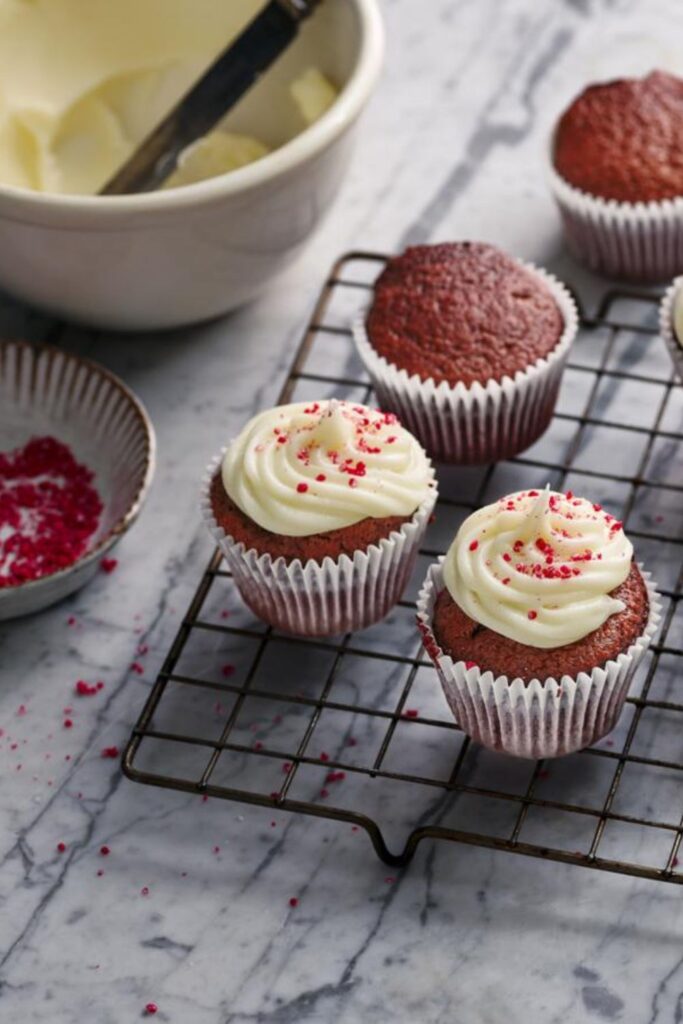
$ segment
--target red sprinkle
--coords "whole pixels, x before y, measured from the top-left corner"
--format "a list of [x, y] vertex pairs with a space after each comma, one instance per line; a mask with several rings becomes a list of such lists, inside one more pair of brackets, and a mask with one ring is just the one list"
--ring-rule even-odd
[[103, 504], [92, 484], [94, 474], [85, 466], [77, 462], [70, 448], [53, 437], [44, 436], [31, 439], [24, 447], [0, 455], [0, 538], [0, 588], [15, 586], [53, 573], [75, 563], [87, 549], [89, 539], [98, 527]]
[[90, 684], [83, 680], [79, 680], [75, 685], [75, 691], [78, 696], [91, 696], [96, 694], [101, 687], [101, 684]]
[[141, 664], [137, 662], [133, 662], [131, 665], [131, 671], [139, 675], [144, 675], [144, 668]]
[[404, 713], [404, 717], [412, 719], [417, 718], [419, 714], [419, 709], [407, 709]]
[[140, 892], [142, 896], [148, 896], [150, 893], [149, 887], [145, 886], [144, 885], [140, 891]]
[[73, 722], [70, 718], [66, 718], [63, 723], [64, 728], [69, 729], [73, 727]]
[[234, 664], [229, 663], [222, 666], [221, 670], [221, 674], [226, 678], [232, 676], [236, 670]]
[[306, 493], [308, 490], [308, 484], [304, 483], [305, 482], [301, 482], [297, 485], [296, 489], [298, 493]]
[[106, 845], [102, 845], [100, 848], [99, 852], [101, 856], [108, 856], [110, 853], [110, 848]]
[[101, 753], [101, 757], [107, 759], [105, 758], [116, 759], [119, 755], [119, 748], [116, 746], [110, 746], [102, 749]]
[[316, 481], [318, 482], [322, 482], [326, 481], [326, 475], [321, 473], [316, 476]]
[[329, 796], [329, 792], [326, 788], [322, 788], [320, 792], [320, 794], [321, 798], [325, 798]]
[[103, 558], [101, 561], [100, 566], [103, 572], [107, 574], [111, 574], [117, 568], [118, 564], [118, 560], [114, 558]]
[[322, 751], [319, 756], [319, 759], [324, 762], [328, 762], [330, 759], [329, 753]]
[[57, 845], [57, 851], [60, 853], [64, 853], [66, 850], [66, 845], [64, 842], [60, 841]]
[[299, 902], [298, 898], [294, 897], [290, 897], [289, 902], [289, 906], [293, 908], [297, 907]]
[[469, 546], [469, 550], [473, 552], [477, 550], [479, 545], [477, 540], [473, 540], [470, 544]]
[[531, 609], [528, 613], [528, 618], [531, 620], [535, 620], [537, 617], [537, 612]]
[[148, 1002], [145, 1006], [145, 1010], [146, 1014], [151, 1015], [155, 1015], [158, 1011], [158, 1007], [156, 1003], [152, 1002]]

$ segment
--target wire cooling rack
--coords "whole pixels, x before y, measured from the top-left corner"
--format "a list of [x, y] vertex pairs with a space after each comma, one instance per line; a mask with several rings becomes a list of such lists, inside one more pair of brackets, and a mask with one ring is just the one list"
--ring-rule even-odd
[[[594, 317], [585, 316], [565, 376], [556, 416], [544, 437], [518, 459], [479, 468], [440, 468], [440, 500], [406, 597], [383, 623], [351, 635], [311, 640], [279, 634], [259, 622], [244, 606], [217, 552], [209, 562], [122, 758], [125, 774], [139, 782], [348, 823], [356, 831], [365, 830], [381, 860], [396, 867], [408, 863], [422, 839], [441, 839], [681, 884], [678, 856], [683, 834], [683, 704], [680, 696], [683, 641], [682, 567], [683, 563], [683, 388], [674, 381], [668, 356], [656, 332], [656, 295], [611, 290]], [[525, 762], [489, 752], [463, 736], [448, 711], [433, 668], [422, 651], [414, 620], [414, 598], [429, 563], [445, 550], [460, 522], [475, 508], [509, 491], [546, 484], [590, 496], [623, 520], [639, 556], [658, 581], [665, 609], [658, 637], [640, 667], [623, 714], [614, 732], [589, 750], [553, 761]], [[369, 381], [354, 351], [347, 323], [362, 304], [386, 257], [356, 251], [339, 259], [325, 284], [280, 397], [281, 402], [334, 396], [371, 403]]]

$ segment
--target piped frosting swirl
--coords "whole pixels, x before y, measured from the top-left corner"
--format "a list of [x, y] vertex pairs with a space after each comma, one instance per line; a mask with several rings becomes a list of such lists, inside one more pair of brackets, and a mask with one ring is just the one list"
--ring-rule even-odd
[[624, 610], [623, 603], [610, 595], [629, 575], [634, 550], [623, 532], [622, 524], [596, 504], [568, 493], [546, 491], [519, 491], [477, 511], [463, 522], [446, 556], [443, 569], [444, 580], [451, 597], [471, 619], [518, 643], [539, 648], [556, 648], [575, 642], [599, 628], [610, 616]]
[[400, 425], [395, 416], [360, 405], [336, 400], [282, 405], [255, 416], [228, 448], [220, 470], [226, 492], [241, 510], [265, 530], [285, 536], [308, 536], [354, 525], [364, 519], [412, 515], [435, 487], [432, 465], [418, 441]]

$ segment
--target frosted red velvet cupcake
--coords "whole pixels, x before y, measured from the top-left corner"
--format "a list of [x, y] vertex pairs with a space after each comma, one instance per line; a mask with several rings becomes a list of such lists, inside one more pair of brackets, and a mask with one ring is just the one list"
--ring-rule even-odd
[[437, 494], [432, 465], [421, 446], [393, 415], [359, 405], [334, 400], [281, 406], [257, 415], [209, 466], [202, 493], [202, 515], [221, 548], [245, 603], [261, 618], [281, 630], [306, 635], [338, 634], [365, 627], [381, 619], [400, 598], [412, 569]]
[[418, 620], [427, 650], [436, 665], [448, 703], [463, 730], [487, 747], [523, 757], [554, 757], [588, 746], [612, 730], [622, 709], [636, 667], [653, 636], [659, 616], [659, 602], [648, 575], [633, 563], [633, 550], [619, 522], [597, 505], [568, 493], [560, 494], [547, 490], [515, 493], [475, 513], [464, 522], [444, 559], [430, 569], [418, 602]]
[[642, 79], [623, 79], [590, 85], [567, 107], [556, 127], [552, 143], [552, 187], [561, 212], [567, 241], [576, 255], [594, 269], [609, 276], [638, 281], [662, 280], [683, 271], [683, 79], [656, 70]]
[[382, 406], [396, 413], [435, 458], [457, 464], [482, 463], [508, 458], [527, 448], [543, 433], [552, 417], [567, 353], [577, 329], [576, 308], [568, 292], [548, 274], [515, 260], [492, 245], [462, 242], [413, 247], [389, 262], [375, 284], [372, 305], [354, 322], [354, 338]]

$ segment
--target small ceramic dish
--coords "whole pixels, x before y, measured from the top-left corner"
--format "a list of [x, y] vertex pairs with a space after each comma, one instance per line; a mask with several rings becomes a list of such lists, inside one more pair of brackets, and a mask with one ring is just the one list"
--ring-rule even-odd
[[0, 588], [0, 621], [40, 610], [73, 592], [90, 580], [97, 570], [102, 558], [116, 543], [137, 517], [147, 493], [155, 467], [155, 437], [152, 424], [143, 406], [119, 378], [97, 364], [54, 348], [34, 346], [21, 341], [0, 341], [0, 451], [6, 452], [24, 445], [31, 437], [52, 436], [70, 447], [76, 459], [95, 473], [94, 483], [103, 505], [100, 521], [85, 553], [72, 565], [46, 576], [15, 586]]

